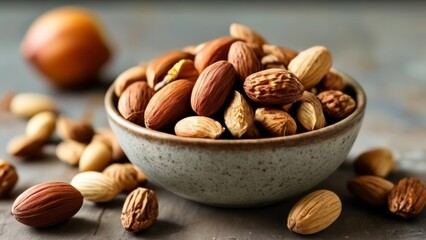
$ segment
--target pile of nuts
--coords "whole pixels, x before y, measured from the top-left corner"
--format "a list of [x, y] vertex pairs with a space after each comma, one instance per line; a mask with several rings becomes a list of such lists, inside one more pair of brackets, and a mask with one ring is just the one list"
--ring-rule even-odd
[[[395, 161], [391, 151], [385, 148], [375, 148], [360, 154], [354, 162], [354, 168], [358, 176], [348, 182], [347, 186], [349, 191], [358, 199], [374, 208], [383, 209], [387, 208], [392, 214], [399, 216], [405, 219], [410, 219], [420, 214], [423, 209], [426, 205], [426, 186], [419, 179], [412, 177], [406, 177], [402, 179], [395, 185], [391, 182], [385, 179], [389, 174], [395, 170]], [[298, 201], [290, 211], [287, 221], [287, 227], [292, 231], [301, 234], [312, 234], [323, 230], [330, 226], [339, 216], [341, 212], [342, 206], [340, 199], [336, 194], [328, 190], [318, 190], [307, 195]]]
[[347, 117], [355, 109], [356, 101], [346, 92], [346, 85], [341, 75], [332, 69], [332, 58], [328, 49], [322, 46], [315, 46], [300, 52], [287, 48], [268, 44], [260, 34], [246, 26], [235, 23], [230, 26], [230, 36], [218, 38], [195, 46], [169, 52], [153, 59], [147, 64], [133, 67], [122, 73], [115, 81], [115, 93], [118, 98], [117, 108], [123, 118], [141, 126], [186, 137], [205, 138], [255, 138], [285, 136], [319, 129]]
[[[127, 230], [135, 232], [149, 227], [156, 219], [158, 215], [158, 204], [156, 196], [152, 190], [139, 187], [147, 182], [147, 178], [139, 168], [130, 163], [119, 162], [126, 157], [115, 136], [110, 129], [94, 129], [89, 120], [74, 120], [65, 116], [57, 116], [57, 107], [52, 99], [46, 95], [31, 93], [20, 93], [11, 98], [9, 109], [14, 115], [29, 119], [26, 126], [25, 135], [14, 138], [9, 143], [7, 150], [10, 155], [24, 159], [33, 159], [39, 156], [44, 146], [49, 143], [56, 130], [57, 135], [63, 141], [56, 146], [56, 154], [58, 159], [71, 165], [78, 166], [80, 173], [74, 176], [70, 183], [62, 182], [48, 182], [36, 185], [23, 192], [15, 201], [12, 207], [11, 213], [19, 222], [34, 227], [48, 227], [64, 221], [75, 215], [81, 207], [84, 199], [93, 202], [109, 202], [123, 192], [129, 194], [123, 206], [121, 218], [123, 227]], [[12, 189], [18, 180], [18, 176], [14, 167], [5, 161], [0, 161], [0, 195], [4, 196]]]

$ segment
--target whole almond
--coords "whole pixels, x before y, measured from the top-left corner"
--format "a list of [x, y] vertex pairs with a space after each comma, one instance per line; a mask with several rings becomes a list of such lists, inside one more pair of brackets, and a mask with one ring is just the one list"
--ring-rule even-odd
[[123, 227], [127, 230], [133, 232], [137, 232], [141, 230], [145, 229], [151, 226], [155, 221], [158, 215], [158, 201], [155, 192], [149, 189], [143, 188], [137, 188], [127, 196], [122, 209], [121, 218], [121, 222]]
[[212, 64], [218, 61], [223, 60], [227, 60], [229, 48], [230, 48], [231, 44], [239, 40], [239, 39], [232, 37], [224, 37], [215, 39], [204, 44], [202, 48], [196, 55], [194, 61], [195, 67], [198, 71], [200, 73], [207, 67]]
[[130, 163], [124, 164], [115, 163], [108, 166], [108, 167], [103, 170], [103, 175], [104, 174], [114, 179], [120, 186], [123, 192], [130, 192], [137, 188], [142, 183], [146, 182], [146, 178], [144, 179], [145, 181], [141, 182], [139, 178], [140, 171], [131, 164]]
[[349, 190], [354, 196], [372, 206], [377, 207], [383, 207], [387, 206], [387, 197], [389, 193], [394, 186], [393, 183], [383, 178], [375, 176], [358, 176], [348, 182], [347, 186]]
[[33, 116], [28, 122], [26, 128], [26, 135], [35, 139], [39, 139], [41, 141], [47, 141], [51, 137], [55, 130], [56, 124], [56, 114], [52, 112], [42, 112]]
[[249, 27], [238, 23], [234, 23], [230, 25], [230, 35], [233, 37], [244, 40], [245, 42], [253, 44], [257, 49], [261, 50], [263, 45], [266, 44], [266, 40], [258, 33]]
[[373, 175], [381, 177], [386, 177], [395, 170], [396, 164], [394, 157], [392, 153], [389, 149], [385, 148], [375, 148], [364, 152], [357, 157], [354, 162], [354, 169], [358, 175]]
[[75, 166], [79, 163], [81, 155], [86, 147], [86, 144], [84, 144], [74, 141], [70, 140], [66, 140], [57, 145], [56, 150], [56, 155], [58, 159], [68, 164]]
[[264, 69], [278, 68], [283, 69], [287, 69], [283, 62], [282, 62], [275, 56], [271, 54], [262, 56], [261, 63]]
[[38, 228], [52, 226], [65, 221], [69, 219], [79, 211], [83, 203], [83, 196], [78, 190], [69, 184], [64, 182], [48, 182], [33, 186], [25, 191], [17, 197], [12, 206], [11, 213], [17, 221], [29, 226]]
[[310, 89], [319, 83], [324, 76], [328, 73], [332, 65], [332, 57], [328, 49], [322, 46], [315, 46], [305, 50], [301, 52], [292, 60], [290, 62], [288, 66], [288, 70], [292, 72], [299, 78], [306, 90]]
[[296, 110], [296, 117], [299, 122], [306, 130], [311, 131], [317, 129], [323, 128], [327, 125], [323, 110], [321, 103], [317, 97], [313, 94], [307, 91], [304, 91], [303, 96], [299, 100], [296, 105], [297, 105]]
[[217, 112], [223, 105], [228, 97], [232, 89], [235, 79], [236, 73], [232, 64], [226, 61], [219, 61], [212, 64], [205, 69], [201, 73], [195, 84], [191, 94], [191, 106], [194, 111], [199, 115], [204, 116], [210, 116]]
[[419, 179], [412, 177], [408, 177], [400, 180], [390, 192], [387, 201], [389, 210], [394, 214], [400, 216], [405, 219], [409, 219], [414, 217], [420, 214], [423, 209], [426, 205], [426, 187]]
[[253, 110], [246, 100], [244, 99], [243, 95], [238, 92], [239, 91], [234, 91], [231, 100], [226, 107], [224, 113], [224, 118], [225, 124], [227, 128], [231, 133], [234, 137], [239, 138], [246, 134], [247, 131], [253, 126], [254, 122], [254, 114]]
[[167, 74], [162, 81], [158, 82], [155, 86], [154, 90], [157, 91], [162, 88], [169, 83], [175, 80], [182, 79], [193, 81], [195, 82], [199, 75], [197, 69], [196, 71], [194, 63], [192, 60], [188, 59], [182, 59], [173, 66], [167, 73]]
[[120, 97], [121, 95], [127, 87], [136, 82], [141, 81], [146, 81], [146, 66], [144, 65], [139, 65], [130, 68], [126, 70], [119, 75], [114, 82], [114, 91], [117, 97]]
[[246, 77], [253, 73], [260, 71], [262, 68], [261, 64], [255, 52], [249, 47], [248, 47], [246, 43], [238, 41], [232, 44], [229, 50], [228, 55], [228, 61], [234, 66], [236, 73], [237, 77], [243, 82], [246, 78]]
[[111, 163], [112, 157], [112, 151], [110, 147], [104, 143], [99, 141], [94, 141], [87, 145], [81, 154], [79, 162], [79, 169], [81, 172], [88, 171], [100, 171], [104, 170], [107, 165]]
[[48, 111], [52, 112], [56, 112], [57, 107], [53, 99], [48, 96], [43, 94], [33, 93], [22, 93], [14, 95], [10, 103], [10, 111], [17, 116], [26, 118], [30, 118], [38, 113]]
[[145, 119], [145, 127], [156, 130], [165, 129], [174, 125], [178, 121], [183, 118], [189, 113], [190, 109], [190, 100], [191, 94], [194, 84], [192, 81], [186, 80], [177, 80], [167, 85], [163, 88], [154, 94], [154, 95], [149, 102], [146, 108], [144, 117]]
[[287, 226], [289, 230], [301, 234], [312, 234], [323, 230], [330, 226], [339, 216], [341, 212], [342, 206], [340, 199], [336, 194], [328, 190], [318, 190], [307, 195], [298, 201], [293, 207], [288, 215]]
[[331, 118], [338, 119], [342, 119], [350, 115], [354, 111], [356, 104], [354, 99], [349, 95], [337, 90], [328, 90], [318, 93], [317, 97], [321, 102], [325, 113]]
[[143, 81], [139, 81], [134, 83], [127, 87], [119, 98], [117, 107], [119, 112], [123, 118], [131, 122], [144, 127], [144, 113], [147, 105], [149, 101], [154, 94], [154, 91], [149, 87], [147, 83]]
[[82, 120], [74, 120], [70, 118], [64, 116], [60, 116], [57, 121], [57, 132], [59, 136], [62, 140], [72, 140], [86, 144], [90, 142], [95, 132], [94, 131], [92, 124], [86, 121]]
[[112, 150], [112, 161], [117, 161], [121, 160], [125, 158], [125, 154], [119, 143], [117, 138], [110, 128], [106, 128], [102, 129], [97, 129], [92, 141], [101, 141], [108, 145]]
[[146, 72], [148, 85], [152, 88], [167, 75], [167, 72], [172, 68], [174, 64], [183, 59], [194, 59], [194, 56], [190, 53], [179, 50], [175, 51], [172, 51], [162, 55], [153, 59], [148, 63]]
[[279, 104], [283, 105], [287, 104], [292, 103], [298, 100], [302, 97], [304, 89], [302, 84], [294, 74], [284, 69], [279, 69], [275, 68], [273, 69], [269, 69], [257, 72], [250, 75], [245, 79], [243, 86], [246, 93], [249, 98], [258, 103], [266, 105], [274, 105]]
[[16, 170], [14, 166], [8, 162], [0, 159], [0, 198], [1, 198], [7, 195], [13, 188], [16, 184], [18, 180], [18, 175]]
[[31, 137], [25, 136], [18, 136], [11, 139], [7, 147], [7, 151], [10, 155], [18, 157], [26, 158], [30, 158], [39, 155], [45, 143], [45, 142]]
[[75, 175], [71, 181], [71, 185], [73, 185], [77, 190], [81, 192], [81, 193], [86, 200], [94, 202], [106, 202], [110, 201], [116, 197], [121, 191], [121, 186], [112, 178], [99, 172], [90, 171], [79, 173]]
[[295, 134], [297, 130], [297, 125], [295, 121], [291, 116], [291, 115], [284, 111], [276, 109], [258, 108], [255, 112], [255, 119], [254, 119], [258, 126], [265, 130], [269, 135], [277, 137], [282, 136], [286, 136]]
[[183, 119], [176, 123], [174, 130], [176, 135], [181, 137], [202, 138], [209, 138], [214, 139], [219, 137], [225, 130], [220, 123], [211, 118], [202, 116], [191, 116]]

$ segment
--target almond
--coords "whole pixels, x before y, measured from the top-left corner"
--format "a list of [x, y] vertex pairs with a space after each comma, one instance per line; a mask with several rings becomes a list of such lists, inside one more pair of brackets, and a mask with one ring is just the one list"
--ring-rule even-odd
[[71, 165], [74, 166], [78, 165], [81, 155], [86, 147], [86, 144], [84, 144], [74, 141], [70, 140], [66, 140], [57, 145], [56, 150], [56, 155], [59, 160]]
[[335, 71], [331, 69], [322, 79], [318, 84], [318, 88], [322, 91], [329, 90], [337, 90], [342, 91], [345, 87], [346, 85], [341, 75]]
[[332, 65], [332, 58], [331, 54], [328, 49], [322, 46], [315, 46], [305, 50], [301, 52], [290, 62], [288, 66], [288, 70], [294, 73], [300, 80], [305, 88], [305, 89], [309, 90], [320, 82], [323, 77], [328, 73]]
[[72, 140], [86, 144], [90, 142], [95, 132], [94, 131], [92, 124], [84, 120], [74, 120], [70, 118], [64, 116], [60, 116], [57, 121], [57, 132], [60, 138], [64, 140]]
[[106, 202], [110, 201], [116, 197], [121, 191], [121, 186], [112, 178], [99, 172], [92, 171], [83, 172], [75, 175], [71, 181], [71, 185], [78, 189], [86, 200], [94, 202]]
[[149, 227], [154, 223], [157, 218], [158, 214], [158, 201], [155, 192], [152, 190], [144, 188], [137, 188], [128, 195], [125, 201], [122, 209], [121, 218], [121, 222], [123, 227], [127, 230], [133, 232], [137, 232], [141, 230], [145, 229]]
[[114, 90], [117, 97], [120, 97], [124, 90], [133, 83], [140, 81], [146, 81], [146, 66], [144, 65], [138, 65], [140, 66], [135, 66], [130, 68], [126, 70], [118, 76], [114, 82]]
[[152, 88], [167, 75], [167, 72], [172, 68], [174, 64], [183, 59], [194, 59], [194, 56], [190, 53], [179, 50], [177, 51], [172, 51], [155, 58], [148, 63], [146, 72], [148, 85]]
[[[130, 163], [121, 164], [117, 163], [113, 163], [103, 170], [103, 174], [104, 174], [114, 179], [121, 187], [122, 191], [126, 192], [130, 192], [137, 188], [141, 184], [145, 183], [147, 180], [144, 174], [136, 167]], [[144, 175], [140, 178], [140, 174]]]
[[375, 148], [364, 152], [357, 157], [354, 162], [354, 169], [358, 175], [373, 175], [381, 177], [386, 177], [395, 170], [396, 164], [394, 157], [392, 153], [389, 149], [385, 148]]
[[65, 221], [69, 219], [77, 213], [83, 204], [83, 196], [78, 190], [69, 184], [64, 182], [49, 182], [36, 185], [28, 189], [18, 196], [14, 202], [10, 213], [15, 217], [16, 220], [26, 225], [34, 227], [48, 227]]
[[266, 40], [258, 33], [249, 27], [238, 23], [234, 23], [230, 25], [230, 35], [233, 37], [241, 39], [248, 43], [253, 44], [257, 49], [261, 50], [263, 45], [266, 44]]
[[112, 150], [112, 161], [117, 161], [121, 160], [125, 158], [125, 154], [119, 143], [117, 138], [110, 128], [106, 128], [102, 129], [97, 129], [92, 141], [101, 141], [108, 145]]
[[393, 183], [383, 178], [375, 176], [357, 176], [357, 177], [348, 182], [347, 186], [349, 190], [354, 196], [372, 206], [377, 207], [383, 207], [387, 206], [387, 197], [389, 193], [394, 186]]
[[273, 45], [265, 44], [262, 47], [262, 48], [264, 55], [270, 55], [274, 56], [277, 60], [279, 62], [283, 64], [287, 68], [291, 60], [297, 56], [298, 52], [292, 49], [282, 47]]
[[56, 125], [56, 114], [52, 112], [42, 112], [33, 116], [28, 122], [26, 128], [26, 135], [33, 138], [37, 139], [41, 141], [45, 141], [49, 140], [53, 133], [54, 133]]
[[8, 145], [7, 150], [8, 153], [13, 156], [25, 158], [30, 158], [40, 154], [41, 151], [45, 143], [45, 142], [35, 138], [24, 136], [18, 136], [16, 137], [11, 139]]
[[301, 234], [312, 234], [323, 230], [330, 226], [339, 216], [341, 212], [342, 206], [340, 199], [336, 194], [328, 190], [318, 190], [305, 196], [296, 203], [291, 210], [288, 216], [287, 227], [292, 231]]
[[6, 161], [0, 159], [0, 198], [5, 197], [13, 188], [16, 184], [19, 178], [16, 170], [14, 166]]
[[88, 145], [87, 145], [81, 154], [79, 162], [79, 169], [81, 172], [86, 171], [100, 171], [104, 170], [107, 165], [111, 163], [112, 157], [112, 150], [110, 146], [102, 142], [98, 141], [93, 141]]
[[198, 71], [200, 73], [208, 66], [220, 60], [227, 60], [229, 48], [230, 48], [231, 44], [239, 40], [239, 39], [232, 37], [222, 37], [205, 43], [201, 50], [196, 54], [194, 61], [195, 67]]
[[143, 81], [139, 81], [132, 84], [124, 90], [118, 101], [118, 110], [124, 119], [141, 126], [144, 126], [144, 113], [147, 105], [149, 101], [154, 94], [154, 91], [149, 87], [147, 83]]
[[209, 138], [214, 139], [219, 138], [224, 131], [225, 130], [220, 123], [211, 118], [202, 116], [191, 116], [185, 118], [181, 120], [176, 124], [174, 129], [177, 136], [185, 137], [198, 138]]
[[419, 179], [412, 177], [408, 177], [400, 180], [393, 189], [389, 193], [387, 201], [389, 210], [394, 214], [400, 216], [405, 219], [409, 219], [414, 217], [420, 214], [423, 209], [426, 205], [426, 187]]
[[303, 127], [305, 129], [309, 131], [322, 128], [327, 125], [323, 110], [321, 103], [317, 97], [313, 94], [305, 90], [302, 96], [297, 103], [296, 110], [296, 117], [299, 122]]
[[338, 119], [342, 119], [350, 115], [354, 110], [356, 106], [355, 100], [349, 95], [337, 90], [329, 90], [321, 92], [316, 96], [321, 102], [325, 113], [331, 118]]
[[173, 126], [176, 122], [185, 117], [189, 113], [190, 109], [190, 102], [191, 92], [193, 88], [194, 84], [192, 81], [186, 80], [177, 80], [167, 85], [163, 88], [154, 94], [154, 95], [149, 102], [146, 108], [144, 117], [145, 119], [145, 127], [156, 130], [164, 129], [168, 127]]
[[48, 111], [52, 112], [56, 112], [57, 107], [53, 99], [48, 96], [43, 94], [33, 93], [21, 93], [13, 96], [10, 103], [10, 111], [17, 116], [26, 118], [30, 118], [38, 113]]
[[204, 116], [209, 116], [217, 112], [222, 106], [225, 102], [229, 95], [232, 89], [234, 82], [236, 73], [233, 66], [229, 62], [225, 61], [219, 61], [212, 64], [205, 69], [201, 73], [194, 86], [191, 96], [191, 106], [194, 111], [199, 115]]
[[291, 115], [284, 111], [276, 109], [258, 108], [255, 112], [255, 119], [254, 119], [258, 126], [265, 130], [269, 135], [277, 137], [284, 136], [292, 135], [296, 133], [297, 129], [297, 125], [295, 121], [291, 116]]
[[232, 98], [229, 103], [226, 107], [224, 113], [224, 118], [225, 124], [233, 136], [237, 138], [240, 138], [247, 133], [254, 123], [254, 114], [253, 110], [249, 104], [242, 95], [238, 91], [234, 91]]
[[237, 41], [232, 44], [229, 50], [228, 55], [228, 60], [234, 67], [236, 71], [237, 77], [243, 82], [246, 78], [246, 77], [253, 73], [261, 70], [261, 66], [260, 62], [255, 53], [250, 47], [249, 48], [245, 42]]
[[274, 105], [279, 104], [283, 105], [295, 102], [301, 98], [304, 90], [303, 86], [297, 77], [292, 73], [284, 69], [279, 69], [275, 68], [273, 69], [269, 69], [257, 72], [250, 75], [245, 79], [243, 86], [246, 93], [249, 98], [258, 103], [266, 105]]

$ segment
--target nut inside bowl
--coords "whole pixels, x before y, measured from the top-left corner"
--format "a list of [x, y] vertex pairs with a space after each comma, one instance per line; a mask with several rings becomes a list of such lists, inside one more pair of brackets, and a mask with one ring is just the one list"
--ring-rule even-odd
[[364, 114], [366, 103], [366, 98], [363, 89], [356, 81], [345, 74], [341, 73], [347, 85], [348, 91], [356, 101], [356, 108], [349, 116], [329, 126], [313, 131], [289, 136], [257, 139], [209, 139], [185, 138], [145, 128], [132, 123], [121, 117], [117, 110], [116, 105], [118, 100], [114, 93], [114, 85], [110, 87], [105, 96], [105, 105], [110, 125], [130, 161], [142, 169], [146, 175], [148, 179], [162, 186], [169, 191], [185, 198], [209, 205], [228, 207], [248, 207], [265, 205], [279, 201], [312, 188], [333, 173], [346, 158], [358, 134]]

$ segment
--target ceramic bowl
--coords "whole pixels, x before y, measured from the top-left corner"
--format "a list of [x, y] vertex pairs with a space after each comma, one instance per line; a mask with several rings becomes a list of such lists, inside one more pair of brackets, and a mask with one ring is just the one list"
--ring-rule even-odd
[[258, 139], [227, 140], [223, 139], [217, 140], [205, 139], [185, 138], [145, 128], [132, 123], [121, 117], [116, 108], [117, 99], [111, 86], [107, 92], [105, 98], [106, 109], [110, 125], [125, 153], [131, 162], [140, 167], [150, 180], [162, 186], [169, 191], [187, 199], [210, 205], [228, 207], [250, 207], [271, 204], [312, 188], [333, 173], [346, 158], [358, 134], [362, 121], [366, 104], [366, 99], [363, 88], [353, 79], [342, 73], [350, 91], [357, 103], [356, 109], [350, 116], [338, 122], [321, 129], [313, 131], [290, 136]]

